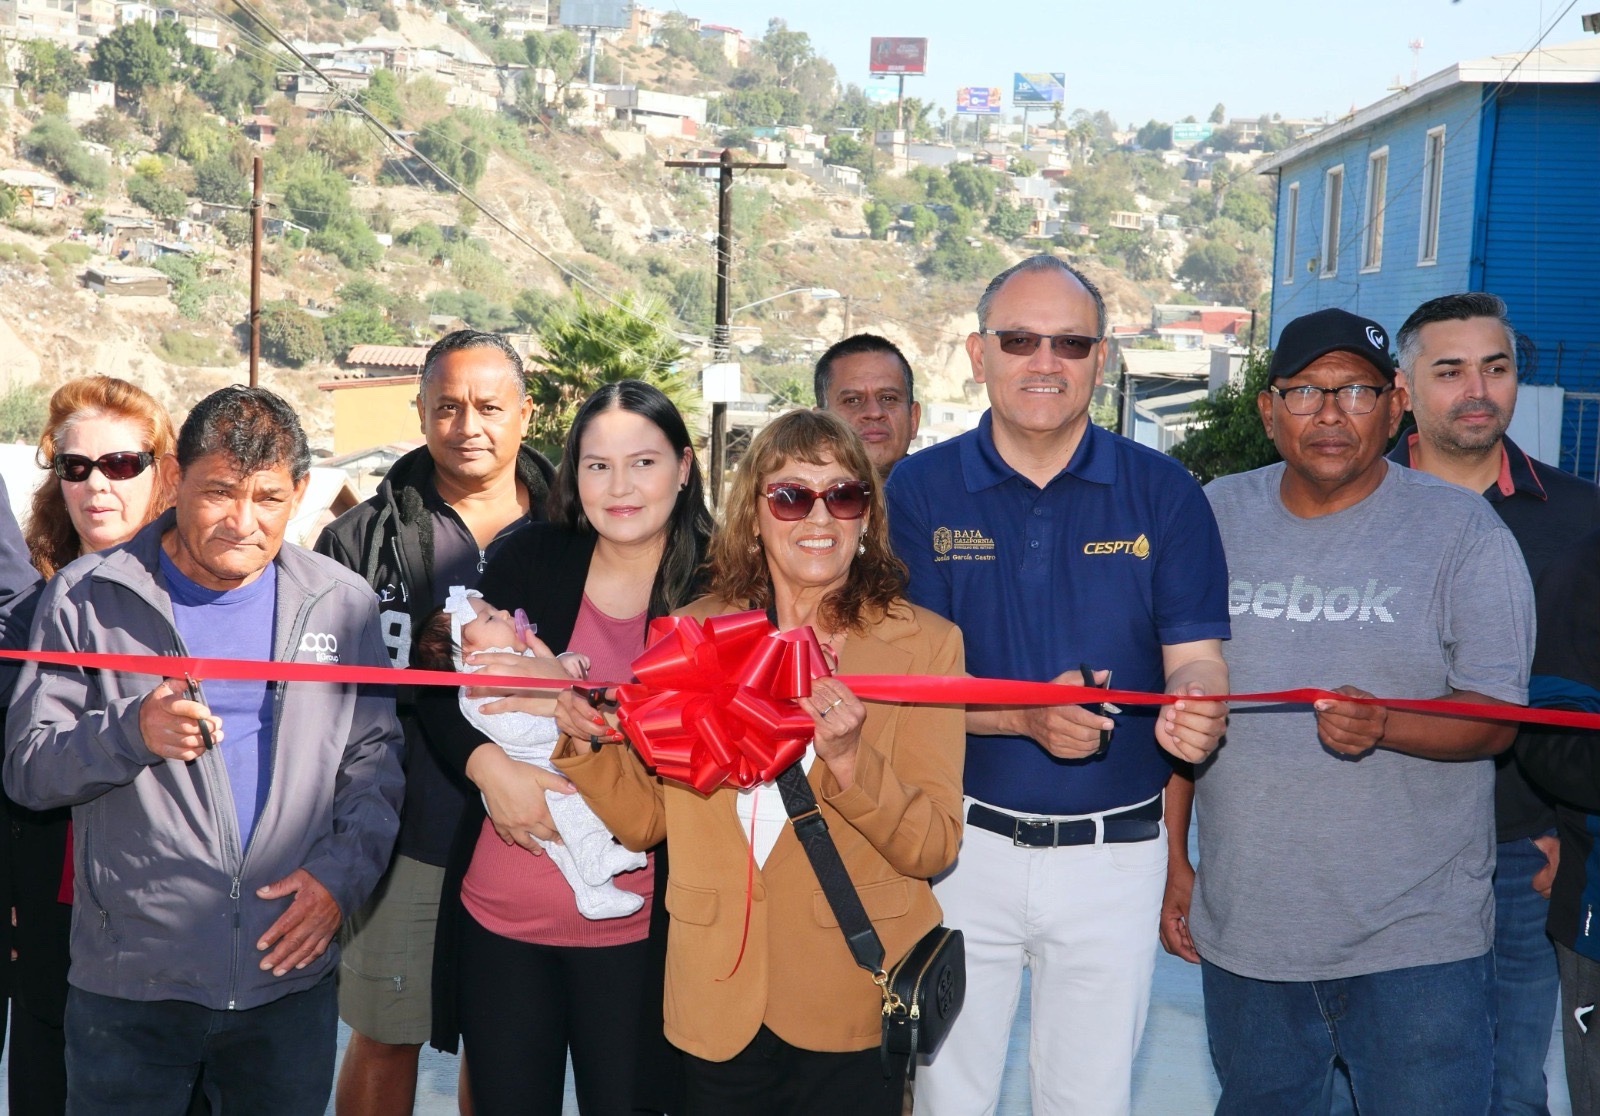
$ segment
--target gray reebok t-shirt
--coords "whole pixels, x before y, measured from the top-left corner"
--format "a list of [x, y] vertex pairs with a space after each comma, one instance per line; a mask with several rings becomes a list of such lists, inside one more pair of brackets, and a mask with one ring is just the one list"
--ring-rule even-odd
[[[1200, 860], [1189, 928], [1204, 959], [1247, 978], [1288, 981], [1333, 979], [1480, 956], [1491, 948], [1493, 936], [1493, 762], [1486, 760], [1441, 762], [1378, 749], [1357, 760], [1344, 759], [1322, 746], [1308, 705], [1233, 707], [1225, 742], [1196, 780]], [[1380, 486], [1359, 504], [1326, 516], [1302, 519], [1285, 510], [1279, 495], [1283, 464], [1216, 480], [1206, 488], [1222, 534], [1229, 570], [1232, 639], [1224, 647], [1233, 693], [1351, 684], [1379, 696], [1430, 698], [1458, 689], [1524, 703], [1534, 637], [1533, 591], [1515, 539], [1481, 496], [1422, 473], [1390, 465]]]

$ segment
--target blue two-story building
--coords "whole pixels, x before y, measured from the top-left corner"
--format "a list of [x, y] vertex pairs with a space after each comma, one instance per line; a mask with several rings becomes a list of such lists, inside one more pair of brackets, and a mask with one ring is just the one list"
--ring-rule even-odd
[[[1276, 241], [1271, 318], [1273, 338], [1293, 317], [1332, 305], [1371, 317], [1395, 332], [1418, 303], [1440, 294], [1485, 289], [1500, 294], [1533, 353], [1522, 362], [1522, 383], [1550, 387], [1524, 393], [1529, 412], [1544, 406], [1542, 439], [1518, 438], [1543, 447], [1546, 460], [1593, 480], [1600, 480], [1600, 38], [1457, 63], [1267, 158], [1254, 169], [1278, 180]], [[1538, 419], [1519, 406], [1517, 434]]]

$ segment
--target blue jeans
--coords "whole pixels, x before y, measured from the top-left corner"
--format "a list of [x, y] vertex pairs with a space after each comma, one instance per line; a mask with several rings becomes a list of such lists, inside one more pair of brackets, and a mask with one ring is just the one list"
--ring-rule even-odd
[[65, 1017], [68, 1088], [67, 1116], [167, 1116], [188, 1111], [195, 1083], [202, 1070], [212, 1110], [232, 1116], [323, 1116], [331, 1093], [336, 1029], [336, 994], [332, 974], [313, 987], [250, 1010], [221, 1011], [182, 1001], [137, 1001], [103, 996], [70, 987]]
[[1496, 905], [1495, 976], [1496, 1039], [1492, 1111], [1498, 1116], [1548, 1116], [1548, 1094], [1544, 1068], [1557, 1007], [1559, 981], [1554, 948], [1545, 931], [1549, 903], [1532, 889], [1532, 876], [1546, 864], [1546, 857], [1530, 838], [1499, 843], [1494, 881]]
[[1309, 982], [1271, 982], [1242, 977], [1208, 963], [1201, 963], [1205, 1010], [1212, 1061], [1222, 1087], [1217, 1116], [1319, 1115], [1329, 1110], [1336, 1057], [1348, 1064], [1357, 1106], [1363, 1116], [1467, 1116], [1489, 1112], [1492, 1070], [1492, 954], [1456, 962], [1408, 968], [1343, 979]]

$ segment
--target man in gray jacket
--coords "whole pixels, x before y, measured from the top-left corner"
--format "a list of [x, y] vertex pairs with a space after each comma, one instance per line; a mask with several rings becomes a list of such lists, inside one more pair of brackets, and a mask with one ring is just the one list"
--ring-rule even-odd
[[[183, 1112], [198, 1078], [218, 1112], [322, 1114], [331, 1088], [335, 1038], [334, 935], [343, 917], [362, 904], [386, 865], [398, 825], [401, 735], [387, 686], [209, 680], [196, 689], [186, 679], [29, 663], [21, 674], [8, 723], [4, 777], [11, 797], [30, 808], [73, 807], [75, 882], [66, 1029], [69, 1112], [153, 1113]], [[306, 486], [310, 453], [294, 410], [269, 391], [231, 387], [205, 398], [192, 410], [160, 475], [176, 494], [176, 506], [120, 547], [80, 558], [51, 580], [40, 602], [29, 641], [34, 649], [388, 666], [373, 593], [363, 581], [336, 564], [283, 541], [285, 528]]]

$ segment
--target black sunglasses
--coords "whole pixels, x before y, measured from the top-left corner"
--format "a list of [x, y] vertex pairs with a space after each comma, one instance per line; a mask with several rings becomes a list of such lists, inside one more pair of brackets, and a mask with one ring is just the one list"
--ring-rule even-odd
[[773, 517], [781, 521], [797, 521], [805, 519], [810, 513], [817, 499], [821, 499], [832, 517], [839, 520], [853, 520], [861, 518], [867, 510], [871, 489], [862, 481], [845, 481], [834, 484], [821, 493], [795, 482], [780, 482], [767, 485], [765, 492]]
[[978, 333], [997, 337], [1002, 351], [1008, 355], [1021, 356], [1032, 356], [1043, 342], [1049, 341], [1053, 357], [1065, 360], [1077, 360], [1087, 357], [1095, 344], [1101, 341], [1102, 337], [1071, 334], [1042, 334], [1020, 330], [996, 330], [980, 328]]
[[96, 460], [83, 455], [64, 453], [55, 454], [51, 460], [51, 469], [60, 479], [70, 482], [81, 482], [87, 480], [93, 470], [97, 469], [110, 480], [121, 481], [132, 479], [146, 470], [155, 461], [155, 454], [147, 451], [122, 451], [103, 455]]

